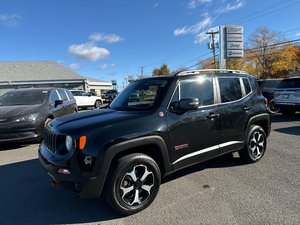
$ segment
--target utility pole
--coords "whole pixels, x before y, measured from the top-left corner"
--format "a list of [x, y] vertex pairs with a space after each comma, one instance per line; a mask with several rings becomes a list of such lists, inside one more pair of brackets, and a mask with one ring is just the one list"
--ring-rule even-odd
[[215, 46], [214, 40], [215, 34], [219, 33], [217, 32], [219, 31], [215, 32], [213, 30], [209, 32], [207, 32], [205, 33], [211, 35], [212, 43], [211, 49], [213, 53], [214, 65], [215, 68], [216, 66], [216, 61]]

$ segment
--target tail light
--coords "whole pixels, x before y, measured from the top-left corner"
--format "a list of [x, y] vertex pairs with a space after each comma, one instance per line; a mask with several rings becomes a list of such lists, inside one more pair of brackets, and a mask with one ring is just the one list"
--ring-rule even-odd
[[268, 99], [266, 98], [264, 99], [265, 103], [265, 106], [268, 107]]

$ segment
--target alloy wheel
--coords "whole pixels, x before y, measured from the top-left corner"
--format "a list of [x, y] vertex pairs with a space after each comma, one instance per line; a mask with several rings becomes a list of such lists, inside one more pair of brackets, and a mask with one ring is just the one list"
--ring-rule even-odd
[[144, 165], [138, 165], [133, 167], [132, 171], [126, 173], [123, 177], [120, 184], [120, 194], [122, 201], [126, 204], [130, 206], [136, 206], [140, 205], [144, 202], [150, 197], [152, 188], [154, 185], [155, 180], [154, 177], [153, 172], [149, 171], [148, 167]]
[[266, 144], [266, 141], [264, 135], [258, 131], [255, 131], [252, 135], [251, 139], [249, 143], [249, 148], [251, 157], [255, 160], [256, 160], [262, 157], [264, 153]]

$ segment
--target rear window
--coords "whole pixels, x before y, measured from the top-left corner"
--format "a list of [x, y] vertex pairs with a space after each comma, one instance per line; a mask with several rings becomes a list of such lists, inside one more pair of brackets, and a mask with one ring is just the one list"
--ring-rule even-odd
[[251, 87], [248, 79], [247, 78], [243, 78], [243, 82], [245, 89], [246, 95], [250, 93], [251, 91]]
[[221, 98], [221, 102], [224, 103], [234, 101], [242, 98], [242, 92], [239, 78], [218, 78], [219, 82]]
[[281, 81], [277, 88], [300, 88], [300, 78], [294, 78], [290, 79], [285, 79]]

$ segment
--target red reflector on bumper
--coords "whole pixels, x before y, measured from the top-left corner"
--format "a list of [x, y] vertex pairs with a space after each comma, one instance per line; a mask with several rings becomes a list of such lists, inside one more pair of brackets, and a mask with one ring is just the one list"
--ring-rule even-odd
[[54, 187], [58, 186], [59, 185], [58, 182], [57, 182], [53, 180], [51, 182], [51, 186]]

